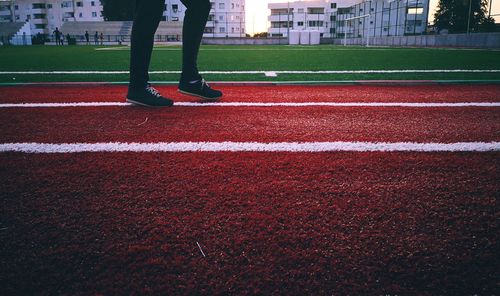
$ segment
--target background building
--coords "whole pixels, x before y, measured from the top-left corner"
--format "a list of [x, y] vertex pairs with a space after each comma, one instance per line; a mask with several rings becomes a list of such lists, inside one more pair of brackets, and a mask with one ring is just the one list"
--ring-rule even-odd
[[[204, 37], [245, 37], [245, 0], [211, 0], [212, 7], [206, 27]], [[175, 22], [177, 21], [182, 22], [184, 18], [185, 9], [186, 9], [180, 0], [166, 0], [165, 9], [163, 20]]]
[[4, 1], [0, 0], [0, 21], [5, 22], [30, 22], [31, 34], [49, 34], [53, 32], [57, 26], [60, 29], [65, 22], [102, 21], [103, 21], [102, 12], [103, 8], [99, 0], [14, 0]]
[[396, 0], [392, 1], [382, 0], [365, 1], [355, 0], [317, 0], [315, 1], [300, 1], [269, 4], [270, 14], [268, 18], [270, 26], [268, 32], [270, 36], [288, 36], [289, 30], [312, 30], [319, 31], [322, 37], [349, 38], [410, 35], [426, 33], [429, 5], [429, 0]]
[[[72, 34], [78, 30], [78, 27], [84, 28], [89, 27], [95, 28], [100, 26], [95, 22], [103, 22], [102, 29], [98, 32], [116, 31], [116, 34], [123, 35], [130, 34], [131, 25], [127, 23], [122, 25], [104, 21], [102, 13], [103, 8], [100, 0], [0, 0], [0, 22], [11, 22], [22, 23], [29, 22], [31, 30], [31, 34], [52, 34], [56, 27], [62, 28], [65, 23], [74, 22], [87, 22], [87, 24], [78, 25], [64, 26], [70, 28]], [[204, 37], [245, 37], [245, 0], [212, 0], [212, 7], [205, 31]], [[186, 9], [180, 0], [165, 0], [165, 9], [162, 20], [168, 23], [183, 22], [185, 10]], [[105, 27], [109, 24], [120, 29], [112, 30], [106, 30]]]

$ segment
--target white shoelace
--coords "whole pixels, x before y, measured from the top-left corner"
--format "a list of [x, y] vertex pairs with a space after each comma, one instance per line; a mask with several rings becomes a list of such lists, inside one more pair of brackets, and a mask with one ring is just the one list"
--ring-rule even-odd
[[146, 91], [147, 91], [151, 94], [157, 98], [161, 98], [161, 94], [153, 87], [152, 86], [148, 86], [147, 88], [146, 86]]
[[210, 88], [209, 84], [205, 81], [206, 80], [202, 78], [201, 81], [201, 86], [203, 90], [204, 86], [205, 86], [209, 88]]

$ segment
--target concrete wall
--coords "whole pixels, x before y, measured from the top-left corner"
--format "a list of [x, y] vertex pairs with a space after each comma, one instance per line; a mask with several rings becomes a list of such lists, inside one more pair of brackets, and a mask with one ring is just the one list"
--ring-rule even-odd
[[[500, 48], [500, 33], [475, 33], [470, 35], [464, 34], [432, 35], [404, 36], [371, 37], [369, 41], [370, 45], [378, 46], [411, 47], [454, 47], [477, 48]], [[366, 45], [366, 38], [348, 38], [346, 44], [349, 45]], [[324, 38], [321, 42], [323, 44], [327, 44], [344, 45], [344, 39], [328, 39]]]
[[[369, 41], [369, 45], [378, 46], [405, 47], [453, 47], [476, 48], [500, 48], [500, 33], [475, 33], [473, 34], [425, 35], [411, 36], [399, 36], [371, 37]], [[281, 45], [288, 44], [288, 38], [271, 37], [273, 38], [204, 38], [201, 44], [212, 45]], [[321, 38], [321, 44], [327, 44], [344, 45], [344, 39]], [[366, 38], [347, 38], [347, 45], [366, 45]]]
[[288, 44], [288, 38], [283, 38], [274, 37], [270, 38], [203, 38], [202, 44], [207, 45], [283, 45]]

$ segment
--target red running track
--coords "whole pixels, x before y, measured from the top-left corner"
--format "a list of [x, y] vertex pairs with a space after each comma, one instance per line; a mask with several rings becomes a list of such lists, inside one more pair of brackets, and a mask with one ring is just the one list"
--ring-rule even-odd
[[[238, 86], [214, 85], [224, 92], [224, 102], [332, 102], [430, 102], [500, 102], [500, 85], [431, 85], [409, 86]], [[127, 90], [126, 86], [96, 86], [92, 87], [64, 86], [26, 86], [22, 87], [0, 87], [0, 103], [43, 102], [78, 102], [123, 101]], [[163, 95], [171, 97], [180, 102], [197, 100], [178, 93], [176, 86], [157, 86]]]
[[500, 141], [500, 108], [404, 108], [382, 107], [375, 108], [327, 107], [180, 107], [169, 109], [151, 109], [136, 107], [123, 107], [73, 108], [17, 108], [0, 110], [1, 142], [44, 142], [55, 143], [78, 142], [161, 142], [206, 141], [265, 142], [324, 141], [445, 142]]
[[[415, 294], [422, 295], [449, 294], [495, 294], [500, 273], [497, 256], [499, 234], [497, 229], [500, 164], [500, 153], [377, 153], [110, 153], [42, 154], [0, 153], [0, 204], [1, 208], [0, 233], [2, 260], [0, 294], [184, 294], [276, 294], [299, 295]], [[88, 141], [289, 141], [423, 141], [428, 142], [499, 141], [500, 124], [498, 108], [357, 108], [303, 107], [297, 108], [185, 107], [157, 110], [129, 107], [102, 107], [98, 108], [18, 108], [0, 109], [0, 142], [39, 141], [49, 143]], [[403, 101], [405, 97], [412, 102], [499, 101], [498, 87], [457, 86], [458, 93], [447, 87], [399, 87], [295, 87], [251, 88], [267, 94], [256, 101], [301, 101], [295, 91], [300, 88], [312, 101]], [[79, 91], [66, 86], [49, 91], [25, 92], [26, 88], [0, 88], [1, 103], [84, 101], [88, 94], [110, 90], [104, 101], [121, 100], [113, 87], [83, 88]], [[229, 96], [224, 100], [244, 101], [242, 92], [237, 98]], [[236, 95], [238, 87], [224, 87], [227, 94], [231, 88]], [[59, 92], [72, 89], [73, 95]]]

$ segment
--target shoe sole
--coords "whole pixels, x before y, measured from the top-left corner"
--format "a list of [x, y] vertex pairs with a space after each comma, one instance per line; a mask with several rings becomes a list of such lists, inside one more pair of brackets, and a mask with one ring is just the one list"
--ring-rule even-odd
[[172, 107], [173, 105], [174, 104], [170, 105], [160, 106], [149, 105], [136, 101], [132, 100], [127, 98], [126, 101], [126, 102], [141, 106], [153, 108], [159, 108]]
[[184, 91], [180, 89], [178, 89], [178, 93], [179, 92], [186, 95], [198, 97], [208, 101], [216, 101], [222, 97], [222, 96], [217, 97], [213, 98], [205, 97], [197, 94]]

